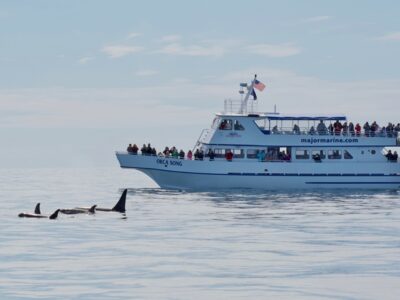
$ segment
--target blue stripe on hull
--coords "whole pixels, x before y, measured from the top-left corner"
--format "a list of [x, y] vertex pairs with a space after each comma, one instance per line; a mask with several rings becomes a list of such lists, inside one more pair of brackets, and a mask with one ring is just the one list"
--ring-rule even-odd
[[[144, 170], [152, 170], [164, 172], [180, 173], [187, 174], [203, 175], [226, 176], [270, 176], [268, 177], [282, 176], [317, 177], [322, 177], [326, 178], [333, 177], [337, 178], [338, 177], [347, 177], [351, 176], [364, 177], [399, 177], [400, 179], [400, 175], [394, 174], [369, 174], [365, 173], [359, 174], [325, 174], [317, 173], [319, 174], [306, 173], [302, 174], [290, 173], [241, 173], [237, 172], [225, 173], [205, 173], [185, 171], [171, 170], [162, 169], [156, 168], [130, 167], [125, 167], [121, 166], [121, 168], [133, 169]], [[318, 184], [329, 183], [329, 182], [306, 182], [312, 184]], [[338, 184], [341, 182], [331, 182], [333, 184]], [[400, 183], [400, 182], [387, 182], [390, 183]], [[342, 183], [348, 183], [347, 181]], [[368, 183], [367, 181], [363, 183]]]
[[400, 184], [400, 182], [304, 182], [307, 184]]

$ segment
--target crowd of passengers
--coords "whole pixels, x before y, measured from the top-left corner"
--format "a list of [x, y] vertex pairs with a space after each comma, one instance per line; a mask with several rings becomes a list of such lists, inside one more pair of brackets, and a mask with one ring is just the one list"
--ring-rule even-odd
[[[186, 153], [181, 149], [180, 151], [174, 146], [170, 148], [169, 147], [165, 147], [164, 151], [157, 154], [156, 149], [149, 143], [146, 147], [145, 143], [140, 150], [142, 155], [165, 157], [170, 157], [174, 158], [185, 159], [185, 155], [187, 160], [201, 160], [208, 159], [211, 161], [215, 160], [216, 155], [212, 149], [209, 149], [206, 154], [202, 149], [197, 149], [194, 153], [190, 150]], [[291, 154], [284, 151], [279, 151], [276, 149], [270, 149], [267, 151], [263, 150], [256, 152], [256, 158], [260, 161], [291, 161]], [[395, 150], [393, 153], [390, 149], [385, 155], [388, 161], [394, 162], [398, 162], [398, 154]], [[128, 144], [127, 152], [131, 154], [138, 154], [139, 149], [136, 144]], [[228, 161], [232, 161], [234, 157], [234, 153], [230, 150], [225, 151], [225, 159]], [[317, 161], [321, 161], [321, 158], [319, 154], [313, 155], [313, 159]], [[334, 159], [336, 154], [340, 158], [339, 154], [334, 152], [333, 157]]]
[[[362, 132], [362, 128], [364, 131], [364, 135], [373, 137], [374, 136], [389, 136], [387, 137], [397, 136], [400, 131], [400, 122], [396, 126], [392, 123], [387, 123], [389, 125], [380, 127], [375, 120], [371, 125], [368, 121], [362, 126], [357, 122], [355, 126], [352, 122], [347, 123], [347, 122], [342, 123], [338, 120], [332, 124], [332, 123], [327, 127], [321, 119], [316, 129], [313, 125], [309, 130], [307, 134], [314, 135], [332, 135], [355, 136], [360, 136]], [[296, 123], [293, 128], [293, 133], [300, 135], [301, 133], [300, 128]], [[272, 134], [280, 134], [279, 130], [277, 126], [274, 126], [272, 130]]]
[[[182, 159], [195, 160], [203, 160], [207, 158], [211, 161], [215, 160], [216, 155], [214, 151], [211, 149], [209, 149], [206, 154], [202, 149], [196, 149], [194, 153], [190, 150], [186, 153], [181, 149], [180, 151], [174, 146], [170, 148], [169, 147], [165, 147], [164, 151], [157, 153], [156, 149], [149, 143], [146, 147], [145, 143], [140, 150], [141, 154], [149, 156], [169, 157]], [[271, 149], [267, 151], [263, 150], [257, 152], [256, 157], [259, 161], [276, 161], [274, 160], [289, 161], [291, 160], [290, 154], [283, 151], [279, 151], [275, 149]], [[131, 154], [137, 155], [139, 151], [138, 145], [134, 144], [130, 144], [127, 148], [127, 152]], [[230, 150], [226, 150], [225, 155], [225, 159], [228, 161], [232, 161], [234, 157], [234, 153]]]

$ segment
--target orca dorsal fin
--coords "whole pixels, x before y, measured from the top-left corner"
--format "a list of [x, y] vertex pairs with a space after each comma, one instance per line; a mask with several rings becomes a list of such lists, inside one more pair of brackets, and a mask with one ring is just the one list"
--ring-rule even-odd
[[126, 201], [127, 189], [125, 189], [122, 194], [119, 200], [116, 205], [112, 208], [112, 211], [116, 211], [122, 213], [124, 213], [126, 211], [125, 208]]
[[60, 213], [60, 209], [57, 209], [53, 214], [49, 216], [49, 219], [56, 219], [58, 216], [59, 211]]
[[95, 208], [96, 210], [97, 205], [93, 205], [88, 211], [90, 213], [94, 214], [95, 212]]
[[40, 207], [40, 203], [37, 203], [34, 211], [35, 214], [39, 214], [40, 216], [41, 212]]

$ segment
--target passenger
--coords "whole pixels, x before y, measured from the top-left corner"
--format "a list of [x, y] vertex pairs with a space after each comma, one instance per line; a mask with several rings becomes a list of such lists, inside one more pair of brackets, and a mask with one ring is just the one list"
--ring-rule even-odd
[[184, 159], [185, 157], [185, 152], [181, 149], [179, 153], [179, 157], [180, 159]]
[[299, 135], [300, 135], [300, 129], [298, 125], [296, 124], [294, 124], [293, 131], [294, 134]]
[[398, 160], [398, 155], [397, 151], [394, 151], [393, 156], [394, 157], [392, 157], [394, 162], [397, 162]]
[[348, 130], [351, 136], [354, 136], [355, 134], [354, 125], [351, 121], [348, 126]]
[[223, 120], [220, 125], [219, 129], [221, 130], [225, 130], [227, 126], [227, 121], [225, 120]]
[[321, 157], [319, 153], [316, 153], [312, 155], [313, 160], [316, 162], [321, 162]]
[[290, 153], [288, 153], [284, 156], [283, 160], [286, 161], [290, 161], [291, 159]]
[[369, 136], [370, 134], [370, 126], [368, 122], [366, 122], [363, 127], [365, 136]]
[[265, 156], [265, 159], [263, 160], [268, 161], [272, 161], [274, 158], [274, 152], [271, 148], [270, 151], [269, 149]]
[[146, 155], [147, 153], [147, 148], [145, 144], [144, 143], [141, 149], [141, 153], [142, 155]]
[[152, 153], [152, 148], [150, 143], [148, 143], [148, 145], [146, 147], [146, 153], [147, 155], [151, 155]]
[[371, 136], [375, 136], [375, 133], [378, 132], [379, 127], [377, 123], [376, 122], [375, 120], [371, 125], [370, 128], [370, 134]]
[[133, 151], [132, 144], [128, 144], [130, 145], [127, 147], [127, 152], [129, 153], [133, 153]]
[[400, 123], [398, 123], [394, 129], [394, 130], [396, 133], [397, 135], [400, 131]]
[[190, 149], [187, 154], [187, 158], [188, 160], [192, 160], [193, 156], [192, 152]]
[[273, 160], [275, 161], [279, 159], [279, 150], [275, 149], [271, 150], [273, 151]]
[[236, 120], [234, 124], [234, 130], [244, 130], [244, 128], [239, 121]]
[[285, 151], [282, 151], [278, 153], [278, 160], [284, 160], [284, 158], [286, 155]]
[[355, 127], [355, 130], [356, 136], [360, 136], [361, 132], [361, 126], [358, 122]]
[[331, 122], [328, 128], [330, 135], [333, 135], [334, 133], [334, 126], [332, 124]]
[[157, 152], [155, 148], [152, 148], [151, 155], [156, 156], [157, 154]]
[[325, 135], [327, 134], [327, 130], [326, 126], [323, 122], [323, 120], [320, 120], [320, 122], [317, 126], [317, 131], [319, 135]]
[[343, 127], [341, 123], [340, 123], [338, 119], [334, 124], [333, 126], [334, 128], [335, 135], [340, 135], [341, 131]]
[[214, 161], [215, 157], [215, 154], [213, 150], [211, 149], [209, 149], [207, 156], [208, 156], [210, 161]]
[[199, 149], [196, 149], [195, 153], [194, 154], [194, 158], [195, 160], [199, 160], [199, 153], [200, 155]]
[[204, 158], [204, 153], [202, 149], [201, 148], [198, 154], [198, 158], [199, 160], [203, 160]]
[[393, 155], [390, 149], [386, 155], [385, 155], [388, 160], [389, 161], [393, 161]]
[[378, 135], [383, 137], [387, 136], [387, 130], [385, 126], [384, 126], [379, 130]]
[[389, 122], [387, 126], [386, 127], [386, 136], [391, 137], [393, 136], [394, 132], [394, 126], [393, 124]]
[[173, 152], [172, 150], [171, 156], [174, 158], [178, 158], [179, 156], [179, 154], [176, 148], [174, 146], [173, 148]]
[[272, 133], [275, 134], [279, 134], [279, 131], [277, 125], [275, 125], [272, 130]]
[[257, 157], [260, 162], [263, 161], [264, 161], [265, 157], [265, 150], [262, 150], [257, 153]]
[[229, 150], [228, 150], [225, 155], [226, 160], [228, 161], [232, 161], [233, 157], [233, 153]]
[[157, 156], [159, 157], [163, 157], [165, 155], [161, 152], [159, 152]]
[[316, 133], [314, 126], [311, 126], [310, 130], [309, 131], [310, 136], [311, 135], [315, 135]]
[[168, 155], [166, 154], [168, 153], [169, 155], [169, 151], [170, 152], [168, 147], [165, 147], [165, 148], [163, 152], [164, 156]]
[[344, 122], [342, 128], [343, 135], [346, 136], [348, 135], [348, 126], [347, 122]]
[[132, 152], [133, 154], [137, 154], [139, 149], [137, 145], [135, 143], [132, 147]]

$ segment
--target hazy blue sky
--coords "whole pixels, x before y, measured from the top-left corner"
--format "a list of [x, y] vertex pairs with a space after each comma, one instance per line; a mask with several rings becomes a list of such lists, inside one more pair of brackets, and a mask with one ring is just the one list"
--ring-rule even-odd
[[125, 149], [128, 142], [152, 142], [159, 148], [165, 145], [187, 148], [193, 146], [202, 128], [209, 127], [214, 112], [223, 109], [223, 99], [236, 97], [239, 81], [249, 81], [256, 72], [260, 80], [267, 84], [267, 88], [259, 97], [259, 107], [268, 112], [276, 103], [279, 111], [286, 113], [346, 113], [351, 120], [400, 121], [400, 1], [147, 1], [13, 1], [1, 0], [0, 5], [0, 165], [4, 167], [92, 166], [117, 165], [113, 150]]

